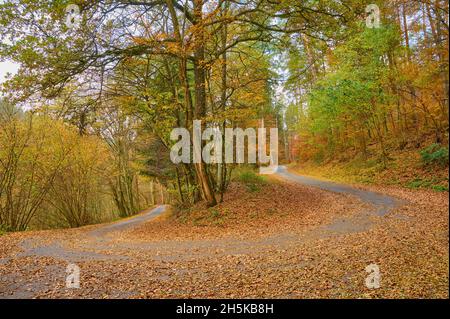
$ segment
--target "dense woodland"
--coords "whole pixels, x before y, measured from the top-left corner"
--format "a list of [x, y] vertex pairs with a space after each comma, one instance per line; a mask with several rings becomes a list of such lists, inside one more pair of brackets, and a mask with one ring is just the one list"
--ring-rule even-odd
[[[347, 159], [357, 156], [367, 159], [374, 150], [385, 168], [390, 157], [389, 150], [402, 149], [411, 146], [416, 148], [425, 147], [427, 142], [436, 143], [437, 148], [448, 143], [448, 95], [449, 89], [448, 60], [448, 1], [384, 1], [381, 7], [382, 18], [379, 30], [361, 25], [340, 39], [329, 42], [303, 36], [299, 36], [289, 49], [287, 55], [288, 77], [285, 86], [292, 97], [287, 109], [286, 118], [289, 130], [300, 136], [297, 156], [304, 159], [312, 157], [319, 160], [335, 156]], [[376, 145], [375, 149], [368, 146]]]
[[[363, 161], [374, 160], [384, 169], [389, 167], [394, 153], [406, 149], [423, 152], [425, 160], [448, 167], [448, 0], [399, 1], [338, 1], [232, 0], [57, 1], [6, 0], [0, 4], [0, 59], [19, 63], [20, 70], [3, 83], [0, 110], [0, 227], [5, 230], [25, 230], [30, 228], [75, 227], [132, 215], [156, 203], [167, 203], [187, 207], [200, 201], [211, 207], [222, 201], [237, 164], [173, 164], [170, 160], [171, 130], [179, 126], [192, 130], [192, 120], [202, 120], [204, 127], [218, 127], [222, 132], [228, 127], [279, 127], [280, 162], [324, 161], [337, 158], [343, 161], [359, 158]], [[366, 27], [366, 6], [373, 3], [381, 9], [379, 28]], [[80, 7], [80, 20], [74, 19], [66, 9], [71, 3]]]

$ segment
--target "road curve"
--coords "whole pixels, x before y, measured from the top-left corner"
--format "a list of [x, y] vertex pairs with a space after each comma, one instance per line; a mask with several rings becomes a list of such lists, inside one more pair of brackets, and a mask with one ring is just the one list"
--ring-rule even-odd
[[389, 213], [393, 209], [404, 203], [397, 199], [387, 195], [365, 190], [360, 189], [350, 186], [317, 179], [296, 174], [289, 172], [285, 166], [279, 166], [276, 172], [276, 174], [288, 180], [302, 184], [319, 188], [328, 191], [338, 193], [347, 194], [355, 196], [364, 202], [373, 205], [373, 209], [365, 212], [369, 214], [377, 216], [383, 216]]
[[89, 235], [98, 237], [114, 231], [119, 231], [127, 229], [138, 225], [151, 220], [159, 216], [166, 211], [168, 205], [160, 205], [154, 208], [149, 209], [140, 214], [131, 217], [126, 219], [102, 226], [90, 232]]
[[2, 279], [5, 287], [0, 293], [0, 298], [30, 298], [47, 290], [49, 284], [56, 285], [64, 282], [66, 274], [65, 264], [99, 261], [118, 262], [135, 262], [135, 256], [125, 253], [131, 250], [139, 250], [153, 261], [160, 262], [189, 261], [194, 259], [198, 260], [204, 257], [213, 259], [222, 256], [241, 256], [257, 252], [261, 254], [272, 249], [286, 249], [301, 242], [305, 243], [309, 241], [367, 231], [377, 223], [385, 221], [383, 217], [401, 204], [400, 200], [383, 194], [359, 189], [349, 186], [316, 179], [295, 174], [288, 171], [286, 167], [280, 166], [275, 174], [286, 180], [332, 192], [351, 195], [368, 204], [365, 209], [353, 215], [345, 215], [337, 217], [321, 225], [315, 226], [301, 234], [281, 233], [254, 240], [231, 239], [197, 240], [190, 241], [168, 240], [144, 243], [115, 242], [114, 234], [118, 231], [123, 231], [138, 226], [159, 216], [167, 210], [167, 205], [161, 205], [147, 210], [133, 217], [104, 225], [99, 225], [84, 232], [81, 238], [76, 232], [73, 238], [63, 238], [40, 242], [39, 236], [32, 236], [20, 242], [21, 251], [15, 256], [10, 256], [0, 262], [6, 263], [13, 258], [22, 257], [49, 257], [62, 261], [62, 265], [46, 264], [47, 260], [43, 258], [43, 266], [37, 270], [43, 275], [37, 278], [33, 277], [35, 269], [28, 270], [24, 268], [23, 273], [8, 272]]
[[[97, 259], [109, 259], [112, 257], [106, 255], [93, 252], [89, 250], [88, 251], [72, 249], [63, 246], [61, 242], [53, 240], [50, 243], [35, 245], [35, 238], [31, 237], [24, 240], [20, 243], [22, 250], [23, 251], [17, 255], [20, 257], [34, 256], [47, 257], [51, 257], [63, 260], [70, 261]], [[166, 211], [167, 207], [166, 205], [160, 205], [156, 207], [146, 210], [140, 214], [115, 222], [103, 225], [100, 225], [95, 229], [86, 233], [87, 237], [93, 238], [91, 245], [86, 248], [94, 248], [90, 246], [102, 245], [108, 247], [111, 240], [107, 235], [112, 232], [125, 230], [151, 220], [159, 216]], [[7, 263], [7, 260], [2, 261]]]

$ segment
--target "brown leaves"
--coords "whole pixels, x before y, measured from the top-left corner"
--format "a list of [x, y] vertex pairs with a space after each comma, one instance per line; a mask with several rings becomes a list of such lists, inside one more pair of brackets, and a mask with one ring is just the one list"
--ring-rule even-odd
[[[448, 298], [448, 200], [443, 194], [390, 188], [374, 189], [403, 199], [409, 203], [384, 217], [376, 217], [368, 230], [350, 233], [329, 233], [326, 226], [338, 219], [350, 219], [361, 213], [365, 206], [353, 198], [281, 181], [270, 181], [257, 192], [248, 192], [242, 185], [233, 184], [225, 202], [214, 208], [217, 212], [198, 206], [183, 218], [182, 214], [171, 218], [163, 217], [126, 232], [118, 232], [106, 238], [89, 238], [86, 234], [93, 226], [81, 229], [40, 232], [29, 234], [10, 234], [0, 237], [1, 257], [11, 257], [0, 268], [0, 296], [8, 295], [53, 298], [93, 298], [232, 298], [236, 297], [317, 298]], [[60, 242], [67, 251], [84, 251], [97, 253], [75, 261], [81, 270], [81, 289], [66, 289], [64, 281], [65, 261], [47, 257], [15, 257], [22, 238], [32, 238], [37, 246], [54, 241]], [[379, 266], [381, 274], [381, 288], [369, 289], [365, 286], [366, 266], [373, 263]], [[46, 241], [38, 241], [36, 236], [45, 237]]]

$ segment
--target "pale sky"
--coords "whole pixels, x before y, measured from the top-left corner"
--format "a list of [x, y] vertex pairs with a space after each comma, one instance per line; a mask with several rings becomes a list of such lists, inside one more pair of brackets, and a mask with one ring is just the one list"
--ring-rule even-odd
[[[0, 84], [4, 82], [6, 74], [9, 73], [15, 74], [16, 73], [18, 69], [18, 65], [14, 63], [9, 61], [4, 61], [6, 62], [0, 62]], [[4, 1], [5, 0], [0, 0], [0, 4], [2, 4]]]
[[7, 74], [8, 73], [14, 74], [16, 73], [18, 69], [18, 65], [15, 63], [8, 61], [4, 62], [0, 62], [0, 84], [4, 82], [5, 81], [5, 77]]

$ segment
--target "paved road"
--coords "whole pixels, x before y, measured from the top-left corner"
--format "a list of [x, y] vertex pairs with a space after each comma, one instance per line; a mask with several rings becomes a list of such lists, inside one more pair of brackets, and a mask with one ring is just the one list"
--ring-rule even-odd
[[390, 196], [370, 191], [363, 190], [350, 186], [322, 180], [310, 177], [303, 176], [289, 172], [285, 166], [279, 166], [276, 174], [286, 179], [302, 184], [319, 188], [324, 190], [352, 195], [357, 197], [364, 202], [373, 205], [374, 209], [366, 213], [378, 216], [383, 216], [389, 213], [394, 208], [402, 204], [402, 202]]
[[[376, 223], [384, 220], [383, 216], [387, 214], [401, 202], [387, 195], [359, 189], [349, 186], [298, 175], [290, 172], [285, 167], [280, 166], [275, 174], [287, 180], [333, 192], [352, 195], [369, 204], [367, 209], [349, 217], [336, 218], [330, 222], [313, 228], [300, 235], [281, 233], [256, 240], [222, 239], [183, 241], [167, 240], [163, 241], [138, 243], [133, 242], [115, 243], [114, 234], [138, 226], [155, 218], [166, 211], [167, 206], [163, 205], [158, 206], [133, 217], [105, 225], [98, 225], [92, 230], [87, 231], [80, 237], [71, 239], [72, 245], [68, 245], [67, 240], [55, 240], [45, 243], [41, 243], [34, 237], [27, 238], [20, 244], [22, 251], [16, 257], [51, 257], [68, 263], [88, 261], [96, 261], [109, 260], [108, 262], [133, 260], [123, 252], [132, 250], [148, 254], [154, 260], [168, 261], [206, 257], [218, 257], [211, 252], [220, 250], [223, 255], [249, 254], [275, 247], [284, 249], [301, 242], [314, 241], [318, 239], [367, 231]], [[12, 272], [3, 278], [4, 284], [7, 288], [2, 294], [0, 288], [0, 298], [29, 298], [46, 289], [47, 282], [63, 282], [65, 274], [64, 270], [51, 265], [46, 265], [42, 270], [46, 275], [38, 280], [30, 280]], [[6, 258], [3, 263], [8, 262], [12, 258]]]
[[[314, 239], [366, 231], [372, 227], [375, 221], [373, 217], [382, 217], [402, 203], [398, 200], [383, 194], [359, 189], [346, 185], [339, 184], [299, 175], [288, 171], [286, 167], [280, 165], [276, 174], [287, 180], [333, 192], [353, 195], [369, 205], [370, 209], [362, 211], [354, 216], [334, 219], [331, 223], [325, 224], [305, 234], [305, 238]], [[110, 243], [114, 238], [108, 235], [113, 232], [122, 231], [138, 226], [155, 218], [166, 211], [167, 205], [160, 205], [135, 216], [105, 225], [100, 225], [93, 230], [86, 233], [87, 238], [91, 239], [86, 247], [88, 251], [81, 251], [65, 248], [59, 241], [44, 245], [35, 245], [32, 237], [22, 243], [23, 252], [19, 256], [47, 256], [65, 260], [110, 259], [111, 257], [96, 253], [91, 250], [106, 249], [111, 246], [118, 247]], [[286, 242], [296, 241], [300, 239], [281, 234], [275, 238], [271, 237], [261, 241], [262, 247], [267, 242], [278, 242], [281, 246]], [[211, 240], [203, 242], [193, 241], [188, 244], [194, 247], [211, 246], [219, 247], [223, 245], [222, 240]], [[259, 244], [254, 242], [244, 242], [240, 240], [233, 243], [233, 247], [245, 253], [248, 247], [254, 248]], [[129, 244], [129, 249], [146, 249], [150, 247], [163, 246], [163, 243], [149, 243], [144, 245], [139, 243], [139, 247]], [[165, 241], [164, 245], [174, 247], [182, 245], [179, 241]]]
[[[366, 231], [373, 227], [375, 223], [380, 221], [379, 219], [388, 214], [395, 208], [406, 204], [405, 202], [387, 195], [370, 191], [360, 189], [351, 186], [322, 180], [311, 177], [304, 176], [289, 172], [285, 166], [279, 166], [276, 172], [277, 175], [287, 180], [306, 185], [337, 193], [355, 196], [363, 202], [370, 205], [368, 209], [362, 211], [348, 218], [340, 218], [334, 219], [331, 223], [323, 225], [312, 231], [312, 237], [318, 238], [322, 238]], [[396, 214], [395, 218], [404, 218]]]
[[102, 226], [96, 229], [88, 234], [92, 236], [96, 236], [100, 237], [114, 231], [120, 231], [136, 226], [153, 219], [165, 212], [167, 207], [166, 205], [160, 205], [155, 208], [147, 210], [140, 214], [120, 221]]

